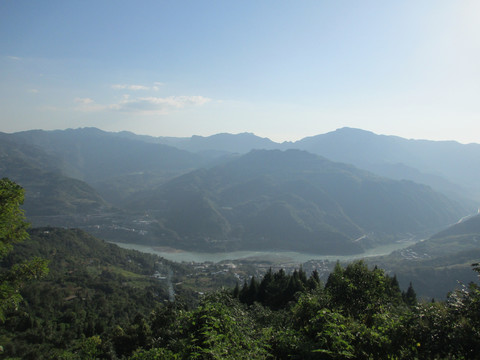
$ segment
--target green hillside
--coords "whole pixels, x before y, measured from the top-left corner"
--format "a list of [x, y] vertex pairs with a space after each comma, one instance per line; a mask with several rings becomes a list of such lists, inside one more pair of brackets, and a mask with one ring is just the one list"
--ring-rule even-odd
[[460, 286], [476, 280], [476, 276], [471, 270], [471, 264], [480, 261], [480, 216], [476, 215], [452, 226], [422, 241], [403, 250], [397, 251], [386, 257], [370, 259], [369, 261], [397, 274], [401, 284], [405, 285], [412, 282], [421, 294], [429, 294], [429, 297], [444, 298], [447, 292]]
[[63, 165], [61, 160], [37, 147], [12, 141], [9, 136], [0, 136], [0, 143], [0, 177], [7, 177], [19, 184], [25, 189], [26, 194], [24, 208], [31, 221], [38, 224], [37, 217], [64, 216], [74, 216], [100, 212], [110, 208], [107, 204], [91, 186], [82, 181], [68, 177], [62, 174], [61, 169]]
[[[18, 284], [23, 301], [16, 306], [4, 307], [5, 320], [0, 328], [1, 357], [28, 359], [129, 359], [133, 360], [164, 359], [375, 359], [379, 358], [434, 359], [474, 359], [480, 346], [478, 310], [480, 302], [480, 287], [474, 283], [449, 294], [447, 302], [418, 302], [415, 290], [411, 285], [403, 292], [395, 275], [389, 275], [376, 266], [369, 268], [363, 260], [342, 267], [338, 262], [325, 283], [321, 282], [318, 271], [307, 274], [301, 268], [287, 274], [282, 267], [277, 271], [267, 270], [261, 278], [245, 277], [242, 286], [218, 291], [202, 297], [198, 303], [191, 302], [192, 295], [179, 288], [181, 282], [198, 287], [206, 275], [205, 266], [176, 265], [158, 257], [120, 248], [95, 238], [82, 231], [45, 227], [31, 230], [29, 239], [16, 244], [13, 251], [4, 251], [0, 267], [1, 289], [15, 276], [31, 269], [22, 265], [24, 260], [39, 257], [49, 261], [49, 274], [41, 278], [31, 278], [27, 286]], [[430, 259], [429, 269], [436, 270], [435, 265], [454, 267], [473, 256], [479, 258], [480, 251], [460, 251], [447, 265], [441, 256]], [[450, 238], [475, 233], [477, 220], [474, 216], [467, 225], [458, 224], [447, 232]], [[2, 246], [11, 241], [8, 231], [3, 231]], [[2, 215], [9, 215], [10, 207], [4, 206]], [[472, 266], [476, 274], [480, 272], [478, 262]], [[182, 290], [178, 298], [173, 297], [176, 290]], [[210, 278], [217, 277], [216, 273], [210, 271]], [[195, 271], [203, 274], [198, 278]], [[428, 241], [437, 241], [435, 236]], [[21, 212], [16, 215], [21, 220]]]
[[[64, 349], [80, 348], [84, 337], [110, 334], [116, 327], [128, 324], [135, 319], [149, 314], [156, 305], [173, 298], [169, 292], [175, 279], [172, 274], [181, 272], [181, 267], [154, 256], [120, 248], [97, 239], [79, 230], [69, 230], [54, 228], [37, 228], [30, 231], [31, 238], [15, 246], [15, 250], [1, 263], [1, 268], [7, 268], [26, 259], [38, 256], [48, 260], [50, 272], [47, 277], [32, 283], [20, 290], [25, 301], [17, 311], [10, 313], [0, 331], [0, 343], [8, 352], [19, 354], [25, 359], [52, 358], [60, 358]], [[167, 280], [154, 279], [153, 274], [160, 276]]]
[[[268, 151], [258, 150], [215, 167], [195, 171], [177, 178], [152, 191], [136, 194], [127, 207], [139, 211], [147, 211], [155, 216], [159, 222], [159, 233], [176, 234], [171, 240], [177, 247], [210, 250], [241, 249], [267, 249], [309, 251], [339, 254], [362, 252], [362, 247], [378, 241], [386, 242], [413, 233], [432, 232], [456, 221], [467, 212], [461, 206], [426, 186], [404, 181], [395, 181], [382, 178], [348, 165], [331, 162], [324, 158], [301, 151]], [[355, 242], [361, 236], [363, 241]]]

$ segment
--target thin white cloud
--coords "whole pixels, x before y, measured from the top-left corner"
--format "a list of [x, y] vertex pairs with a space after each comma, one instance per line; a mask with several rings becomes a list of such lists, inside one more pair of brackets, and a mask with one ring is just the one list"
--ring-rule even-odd
[[96, 104], [93, 99], [89, 98], [75, 98], [74, 101], [75, 103], [80, 104], [74, 108], [76, 111], [87, 112], [93, 112], [105, 110], [105, 109], [109, 107], [104, 105], [98, 104]]
[[90, 98], [75, 98], [74, 101], [76, 103], [83, 104], [85, 105], [90, 104], [94, 102], [94, 100]]
[[140, 85], [130, 85], [129, 88], [131, 90], [137, 91], [138, 90], [148, 90], [151, 88], [146, 86]]
[[152, 87], [141, 85], [137, 85], [119, 84], [115, 84], [111, 86], [113, 87], [112, 88], [116, 90], [131, 90], [135, 91], [144, 90], [150, 90], [154, 88], [157, 86]]
[[23, 59], [22, 58], [15, 56], [7, 56], [8, 58], [15, 61], [19, 61]]
[[39, 93], [39, 90], [37, 89], [28, 89], [29, 94], [30, 93], [35, 93], [33, 94]]
[[126, 89], [128, 85], [122, 84], [115, 84], [111, 86], [113, 88], [111, 89], [119, 90]]
[[144, 97], [129, 99], [131, 98], [125, 98], [120, 102], [111, 106], [111, 108], [120, 111], [164, 114], [175, 109], [180, 109], [193, 106], [200, 106], [212, 100], [202, 96], [171, 96], [169, 97]]
[[154, 86], [152, 86], [152, 90], [157, 91], [159, 91], [160, 87], [164, 86], [164, 83], [160, 82], [154, 82]]
[[122, 99], [116, 103], [105, 105], [97, 104], [90, 98], [75, 98], [74, 102], [79, 104], [74, 110], [86, 112], [111, 110], [114, 111], [128, 112], [142, 114], [165, 114], [171, 111], [190, 107], [201, 106], [211, 101], [211, 99], [203, 96], [180, 96], [158, 97], [144, 97], [132, 98], [128, 95], [124, 95]]

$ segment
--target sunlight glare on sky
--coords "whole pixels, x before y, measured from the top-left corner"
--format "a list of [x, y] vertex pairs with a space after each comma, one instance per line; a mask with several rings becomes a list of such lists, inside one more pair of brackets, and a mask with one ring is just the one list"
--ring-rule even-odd
[[62, 129], [94, 126], [107, 131], [128, 131], [155, 136], [183, 136], [249, 132], [278, 141], [295, 140], [348, 126], [403, 137], [480, 143], [480, 2], [473, 0], [379, 1], [204, 1], [21, 1], [5, 0], [0, 3], [0, 132], [12, 132], [33, 129]]

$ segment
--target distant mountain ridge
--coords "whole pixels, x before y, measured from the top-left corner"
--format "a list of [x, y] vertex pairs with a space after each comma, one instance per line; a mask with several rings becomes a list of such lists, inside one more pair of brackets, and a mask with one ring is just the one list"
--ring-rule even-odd
[[207, 160], [202, 156], [166, 145], [147, 142], [134, 138], [125, 138], [122, 134], [106, 132], [95, 128], [74, 129], [51, 131], [35, 130], [16, 133], [9, 135], [10, 139], [18, 144], [38, 147], [48, 155], [57, 159], [57, 169], [64, 175], [88, 182], [92, 186], [108, 201], [117, 205], [120, 200], [129, 194], [145, 187], [164, 181], [202, 166]]
[[126, 139], [115, 133], [105, 132], [95, 128], [85, 128], [74, 130], [70, 129], [63, 131], [47, 131], [37, 130], [21, 132], [12, 134], [12, 138], [23, 143], [40, 147], [48, 154], [61, 158], [70, 167], [62, 169], [66, 174], [90, 182], [96, 182], [128, 174], [147, 171], [153, 172], [157, 171], [178, 173], [196, 168], [202, 163], [202, 159], [197, 155], [169, 146], [132, 139]]
[[300, 149], [323, 156], [333, 161], [348, 163], [382, 176], [398, 180], [404, 179], [426, 184], [453, 197], [461, 197], [480, 202], [480, 189], [477, 185], [477, 180], [480, 176], [480, 144], [463, 144], [453, 141], [412, 140], [390, 135], [378, 135], [372, 132], [353, 128], [342, 128], [331, 132], [309, 137], [293, 142], [276, 143], [266, 138], [262, 138], [250, 133], [232, 134], [218, 134], [206, 137], [196, 136], [185, 138], [140, 136], [125, 132], [116, 135], [150, 142], [161, 143], [197, 153], [208, 151], [220, 154], [231, 153], [244, 154], [254, 149], [274, 150]]
[[[419, 182], [424, 182], [440, 190], [450, 192], [454, 191], [453, 184], [458, 184], [457, 195], [463, 191], [466, 197], [473, 196], [476, 200], [480, 200], [480, 190], [476, 180], [480, 175], [480, 144], [462, 144], [452, 141], [410, 140], [394, 136], [378, 135], [371, 132], [358, 129], [343, 128], [332, 132], [303, 139], [292, 144], [291, 146], [324, 156], [334, 161], [346, 162], [381, 175], [398, 179], [403, 175], [407, 179]], [[400, 171], [394, 171], [397, 165], [414, 169], [417, 173], [405, 173], [400, 166]]]
[[131, 139], [137, 139], [153, 143], [159, 143], [185, 150], [192, 152], [204, 152], [213, 151], [235, 153], [243, 154], [255, 149], [278, 149], [279, 144], [267, 138], [262, 138], [257, 136], [252, 133], [241, 133], [237, 134], [223, 133], [216, 134], [209, 136], [202, 136], [194, 135], [190, 137], [156, 137], [141, 135], [136, 135], [130, 132], [119, 132], [118, 135], [119, 136]]

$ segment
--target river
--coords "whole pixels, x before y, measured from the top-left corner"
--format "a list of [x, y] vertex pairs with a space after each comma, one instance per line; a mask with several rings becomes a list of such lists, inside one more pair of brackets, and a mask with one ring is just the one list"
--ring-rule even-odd
[[158, 255], [168, 260], [176, 262], [194, 262], [198, 263], [207, 262], [211, 262], [215, 263], [227, 260], [254, 259], [259, 261], [266, 260], [274, 262], [289, 263], [304, 263], [310, 260], [350, 261], [367, 257], [387, 255], [396, 250], [403, 249], [417, 242], [413, 240], [404, 240], [387, 245], [379, 246], [368, 250], [360, 254], [342, 256], [340, 255], [326, 255], [284, 251], [239, 251], [210, 253], [185, 251], [174, 249], [158, 248], [150, 246], [127, 243], [114, 243], [120, 247]]

